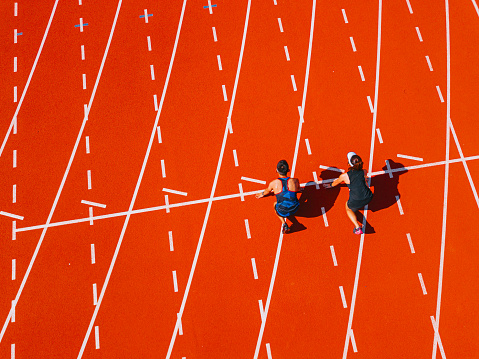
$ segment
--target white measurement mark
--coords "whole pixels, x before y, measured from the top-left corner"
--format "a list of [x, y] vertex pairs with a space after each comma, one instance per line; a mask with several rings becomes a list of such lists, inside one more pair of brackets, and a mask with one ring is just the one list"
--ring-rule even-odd
[[12, 71], [17, 72], [17, 57], [14, 57], [14, 70]]
[[177, 319], [179, 324], [178, 328], [179, 326], [178, 331], [179, 335], [183, 335], [182, 323], [181, 318], [179, 313], [177, 313]]
[[374, 109], [372, 101], [370, 96], [368, 94], [367, 98], [371, 114], [372, 113], [374, 113]]
[[363, 71], [361, 66], [359, 64], [358, 68], [361, 78], [362, 81], [365, 81], [365, 79]]
[[104, 204], [99, 203], [90, 201], [82, 200], [81, 199], [81, 203], [84, 204], [98, 207], [105, 208], [106, 208], [106, 205]]
[[17, 103], [18, 99], [17, 92], [17, 86], [14, 86], [14, 98], [13, 102], [16, 103]]
[[163, 188], [162, 191], [165, 192], [171, 193], [173, 194], [177, 194], [182, 196], [186, 196], [189, 195], [185, 192], [174, 190], [166, 188]]
[[163, 159], [162, 159], [160, 163], [161, 163], [162, 177], [165, 178], [166, 178], [165, 163]]
[[254, 277], [254, 279], [258, 279], [257, 269], [256, 267], [255, 258], [251, 258], [252, 265]]
[[226, 90], [226, 86], [224, 85], [222, 85], [222, 89], [223, 93], [224, 101], [228, 101]]
[[93, 217], [93, 207], [89, 207], [89, 211], [90, 225], [93, 225], [94, 224]]
[[162, 138], [161, 133], [160, 126], [158, 126], [157, 129], [158, 143], [162, 143]]
[[15, 344], [11, 344], [11, 359], [15, 359]]
[[155, 80], [154, 65], [150, 65], [150, 69], [151, 77], [152, 80]]
[[14, 43], [16, 44], [18, 40], [18, 34], [17, 29], [14, 29]]
[[419, 29], [419, 27], [417, 27], [415, 28], [420, 42], [423, 42], [423, 39], [421, 33]]
[[334, 247], [331, 244], [330, 249], [332, 257], [333, 263], [334, 266], [338, 266], [338, 265], [335, 253]]
[[99, 331], [99, 326], [95, 326], [95, 347], [96, 349], [100, 349]]
[[397, 154], [398, 159], [399, 158], [402, 158], [409, 159], [417, 161], [423, 161], [423, 158], [422, 158], [411, 156], [399, 154]]
[[85, 50], [84, 45], [81, 45], [81, 60], [85, 60]]
[[401, 204], [399, 195], [394, 196], [396, 197], [396, 200], [398, 207], [400, 215], [403, 215], [404, 214], [403, 209]]
[[86, 154], [90, 154], [90, 145], [89, 136], [86, 136], [85, 139], [86, 150]]
[[318, 181], [318, 179], [316, 171], [313, 171], [312, 173], [316, 188], [316, 189], [320, 189]]
[[240, 195], [241, 201], [244, 201], [245, 199], [243, 190], [242, 183], [239, 183], [238, 185], [239, 189], [239, 193]]
[[17, 150], [13, 150], [13, 168], [16, 168], [17, 166]]
[[178, 292], [178, 287], [177, 278], [176, 271], [172, 271], [173, 279], [174, 288], [174, 292]]
[[212, 0], [208, 0], [208, 6], [210, 15], [211, 14], [213, 14], [212, 6], [211, 1]]
[[351, 38], [350, 36], [351, 47], [352, 45], [353, 52], [354, 52], [358, 51], [356, 49], [355, 43], [352, 36]]
[[321, 207], [322, 215], [325, 226], [326, 227], [328, 227], [329, 226], [326, 214], [325, 208], [323, 207]]
[[233, 149], [233, 155], [235, 166], [236, 167], [240, 166], [239, 165], [237, 155], [237, 153], [235, 149]]
[[169, 243], [170, 251], [172, 252], [174, 251], [173, 236], [172, 231], [169, 231], [168, 233], [169, 239]]
[[433, 71], [433, 69], [429, 56], [426, 55], [425, 57], [428, 64], [428, 66], [431, 72]]
[[12, 240], [16, 240], [16, 221], [12, 221]]
[[12, 280], [16, 280], [16, 259], [12, 259]]
[[91, 174], [91, 170], [87, 170], [87, 182], [88, 190], [91, 190], [92, 188]]
[[217, 59], [219, 71], [222, 71], [222, 64], [220, 55], [217, 55]]
[[413, 11], [409, 0], [406, 0], [406, 1], [410, 14], [413, 14]]
[[389, 160], [385, 160], [386, 165], [387, 167], [387, 171], [386, 171], [389, 175], [390, 178], [393, 178], [393, 175], [391, 171], [391, 166], [390, 168]]
[[86, 74], [82, 74], [83, 89], [85, 90], [87, 87], [86, 78]]
[[244, 220], [245, 224], [245, 227], [248, 240], [249, 239], [251, 238], [250, 227], [249, 228], [249, 223], [248, 219], [246, 219]]
[[407, 237], [411, 252], [413, 255], [415, 252], [415, 251], [412, 241], [410, 233], [407, 233], [406, 235]]
[[275, 0], [273, 0], [274, 5], [277, 5], [277, 1]]
[[89, 115], [88, 105], [86, 104], [84, 104], [84, 116], [86, 119], [87, 121], [88, 119], [88, 113]]
[[301, 121], [301, 123], [304, 123], [304, 114], [302, 110], [302, 107], [300, 106], [298, 106], [298, 111]]
[[309, 139], [306, 138], [305, 141], [306, 146], [308, 154], [309, 155], [311, 155], [312, 154], [310, 146]]
[[353, 352], [357, 353], [358, 350], [357, 349], [356, 343], [353, 330], [351, 328], [350, 330], [350, 337], [353, 350]]
[[270, 345], [269, 343], [266, 343], [266, 349], [267, 351], [268, 359], [272, 359], [272, 357]]
[[284, 47], [285, 54], [287, 61], [290, 61], [290, 57], [289, 53], [288, 48], [289, 47], [285, 46]]
[[217, 42], [218, 41], [215, 27], [212, 27], [213, 36], [214, 40], [214, 42]]
[[16, 135], [17, 133], [17, 119], [15, 116], [13, 126], [13, 134]]
[[2, 211], [0, 211], [0, 215], [2, 215], [16, 219], [22, 220], [25, 218], [22, 216], [16, 215], [8, 212]]
[[423, 294], [423, 295], [427, 295], [427, 293], [423, 278], [421, 273], [418, 273], [418, 277], [420, 282]]
[[12, 203], [16, 203], [16, 196], [17, 190], [16, 192], [17, 187], [15, 183], [12, 188]]
[[98, 298], [97, 297], [97, 287], [96, 283], [93, 283], [93, 305], [97, 305]]
[[284, 32], [282, 23], [281, 18], [276, 19], [278, 20], [279, 28], [280, 28], [280, 32]]
[[446, 357], [442, 342], [441, 338], [438, 331], [437, 323], [434, 318], [434, 316], [430, 316], [430, 317], [433, 327], [435, 334], [435, 338], [437, 338], [438, 343], [441, 354], [442, 359], [446, 359]]
[[255, 183], [264, 184], [262, 185], [266, 184], [266, 181], [255, 179], [247, 177], [242, 176], [241, 179], [242, 180], [251, 182]]
[[263, 302], [262, 300], [258, 300], [259, 307], [260, 313], [260, 315], [263, 322], [264, 320], [264, 309]]
[[154, 105], [155, 111], [158, 111], [158, 104], [157, 95], [155, 94], [153, 95]]
[[95, 245], [93, 244], [91, 244], [91, 264], [95, 264], [96, 261], [95, 256]]
[[152, 51], [151, 40], [150, 36], [147, 36], [147, 41], [148, 51]]
[[170, 213], [169, 200], [169, 199], [168, 195], [164, 195], [165, 199], [165, 207], [166, 213]]
[[345, 171], [343, 170], [338, 168], [325, 166], [321, 165], [319, 165], [320, 170], [321, 169], [333, 171], [342, 173]]
[[294, 75], [291, 75], [291, 79], [293, 87], [293, 90], [296, 91], [297, 91], [296, 83], [295, 80]]
[[345, 9], [343, 9], [341, 10], [343, 15], [344, 21], [347, 25], [348, 21], [346, 14]]
[[15, 311], [16, 307], [15, 300], [12, 300], [11, 303], [11, 308], [12, 312], [11, 321], [13, 324], [15, 321]]
[[444, 101], [444, 99], [440, 89], [439, 85], [437, 85], [436, 88], [441, 102], [443, 103]]
[[383, 142], [382, 136], [379, 128], [376, 128], [376, 130], [379, 142], [382, 144]]
[[145, 23], [148, 23], [148, 13], [147, 9], [144, 9], [144, 13]]
[[343, 308], [347, 308], [347, 304], [345, 296], [343, 287], [341, 286], [339, 286], [339, 289], [340, 293], [343, 306]]
[[17, 17], [18, 15], [18, 4], [16, 1], [14, 4], [14, 16]]

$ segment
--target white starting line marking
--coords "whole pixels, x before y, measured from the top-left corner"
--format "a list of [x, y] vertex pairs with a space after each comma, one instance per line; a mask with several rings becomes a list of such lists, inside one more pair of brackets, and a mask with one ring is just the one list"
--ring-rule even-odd
[[17, 17], [18, 15], [18, 4], [16, 1], [14, 4], [14, 16]]
[[343, 307], [343, 308], [347, 308], [347, 304], [345, 296], [343, 287], [341, 286], [339, 286], [339, 289], [342, 301]]
[[97, 305], [97, 299], [98, 301], [97, 292], [97, 287], [96, 283], [93, 283], [93, 305]]
[[25, 218], [22, 216], [16, 215], [8, 212], [0, 211], [0, 215], [6, 216], [12, 218], [22, 220]]
[[367, 98], [371, 114], [372, 113], [374, 113], [374, 107], [370, 96], [368, 94]]
[[316, 189], [317, 189], [321, 188], [319, 186], [318, 179], [316, 171], [313, 171], [312, 173], [315, 184]]
[[382, 145], [383, 141], [380, 130], [379, 128], [376, 128], [376, 130], [379, 142], [380, 142]]
[[172, 271], [173, 279], [174, 288], [174, 292], [178, 292], [178, 287], [177, 278], [176, 271]]
[[245, 201], [245, 198], [243, 190], [242, 183], [239, 183], [238, 185], [239, 189], [239, 193], [240, 195], [241, 201]]
[[162, 143], [162, 138], [160, 126], [157, 126], [157, 133], [158, 139], [158, 143]]
[[445, 102], [444, 101], [444, 99], [441, 91], [439, 85], [436, 86], [436, 87], [441, 103]]
[[91, 190], [92, 189], [91, 176], [91, 170], [87, 170], [87, 182], [88, 190]]
[[12, 102], [17, 103], [18, 100], [17, 95], [17, 86], [14, 86], [14, 101]]
[[158, 104], [157, 95], [155, 94], [153, 95], [154, 105], [155, 111], [158, 111]]
[[248, 240], [249, 239], [251, 238], [250, 227], [249, 228], [249, 223], [248, 219], [246, 219], [244, 220], [245, 224], [245, 227]]
[[165, 199], [165, 205], [166, 213], [170, 213], [169, 200], [169, 199], [168, 195], [164, 195]]
[[82, 200], [81, 203], [84, 204], [98, 207], [105, 208], [106, 208], [106, 205], [104, 204], [99, 203], [95, 202], [88, 201], [84, 200]]
[[438, 342], [439, 347], [442, 359], [446, 359], [446, 357], [442, 342], [438, 329], [437, 324], [434, 318], [434, 316], [430, 316], [431, 321], [435, 334], [435, 338]]
[[217, 42], [218, 41], [215, 27], [212, 27], [213, 36], [214, 40], [214, 42]]
[[258, 278], [257, 270], [255, 260], [255, 258], [251, 258], [252, 266], [253, 270], [254, 278], [255, 279], [257, 280]]
[[162, 159], [160, 163], [161, 163], [162, 177], [165, 178], [166, 178], [165, 163], [163, 159]]
[[295, 80], [294, 75], [291, 75], [291, 79], [294, 92], [295, 91], [297, 91], [297, 88]]
[[433, 72], [433, 69], [429, 56], [426, 55], [425, 57], [428, 64], [428, 66], [431, 72], [432, 70]]
[[337, 260], [336, 258], [335, 251], [333, 245], [331, 245], [330, 248], [331, 253], [334, 266], [338, 266]]
[[345, 171], [343, 170], [338, 168], [325, 166], [321, 165], [318, 167], [321, 169], [333, 171], [342, 173]]
[[420, 42], [423, 42], [423, 39], [419, 29], [419, 27], [417, 27], [415, 28]]
[[309, 139], [306, 138], [305, 141], [306, 146], [308, 154], [309, 155], [311, 155], [312, 154], [310, 146]]
[[84, 91], [87, 87], [86, 80], [86, 74], [82, 74], [83, 87]]
[[284, 46], [285, 54], [287, 61], [291, 61], [290, 60], [289, 52], [287, 46]]
[[325, 227], [328, 227], [329, 226], [328, 221], [326, 215], [325, 208], [323, 207], [321, 207], [322, 215], [324, 221]]
[[353, 350], [354, 353], [357, 353], [358, 352], [355, 339], [353, 330], [351, 328], [350, 331], [350, 337]]
[[242, 180], [256, 183], [263, 184], [263, 185], [267, 183], [266, 181], [250, 178], [242, 176], [241, 179]]
[[397, 155], [398, 158], [402, 158], [418, 161], [423, 161], [423, 158], [415, 157], [406, 155], [398, 154]]
[[85, 50], [84, 45], [81, 45], [81, 60], [85, 60]]
[[99, 326], [95, 326], [95, 347], [96, 349], [100, 349], [99, 332]]
[[361, 66], [359, 64], [358, 68], [361, 78], [361, 79], [364, 83], [365, 79], [364, 74]]
[[96, 261], [95, 256], [95, 245], [93, 244], [91, 244], [91, 264], [95, 264]]
[[283, 26], [282, 23], [281, 18], [276, 19], [278, 20], [279, 28], [280, 28], [280, 32], [284, 32]]
[[409, 0], [406, 0], [406, 1], [410, 14], [413, 14], [413, 11]]
[[391, 168], [389, 162], [389, 160], [385, 160], [385, 161], [387, 168], [387, 173], [388, 173], [390, 178], [393, 178], [393, 173], [392, 175]]
[[350, 36], [351, 47], [352, 45], [353, 52], [354, 52], [358, 51], [356, 49], [355, 43], [352, 36], [351, 38]]
[[154, 65], [150, 65], [151, 79], [154, 80], [155, 80]]
[[233, 149], [233, 155], [235, 166], [236, 167], [240, 166], [239, 165], [237, 155], [237, 153], [235, 149]]
[[90, 206], [89, 209], [90, 225], [93, 225], [94, 224], [93, 219], [94, 215], [93, 217], [93, 207]]
[[219, 70], [220, 71], [222, 71], [222, 64], [220, 55], [217, 55], [217, 59]]
[[264, 321], [264, 309], [263, 302], [262, 300], [258, 300], [260, 312], [261, 320]]
[[12, 281], [15, 280], [16, 280], [16, 259], [12, 259]]
[[16, 203], [16, 184], [14, 184], [12, 188], [12, 203]]
[[341, 10], [343, 15], [344, 21], [347, 25], [348, 21], [346, 14], [345, 9], [343, 9]]
[[17, 57], [14, 57], [14, 70], [12, 71], [17, 72]]
[[13, 150], [13, 168], [16, 168], [17, 166], [17, 150]]
[[179, 335], [183, 335], [182, 323], [180, 315], [180, 313], [177, 313], [178, 329], [178, 331]]
[[16, 307], [15, 300], [12, 300], [11, 303], [11, 307], [12, 313], [11, 322], [14, 323], [15, 321], [15, 311]]
[[423, 278], [421, 273], [418, 273], [418, 277], [420, 282], [423, 294], [423, 295], [427, 295], [427, 293]]
[[226, 91], [226, 87], [223, 83], [222, 88], [223, 93], [224, 101], [228, 101], [228, 99]]
[[185, 192], [174, 190], [166, 188], [163, 188], [162, 191], [165, 192], [171, 193], [173, 194], [177, 194], [182, 196], [186, 196], [189, 195]]
[[173, 236], [172, 231], [170, 231], [168, 232], [169, 238], [169, 243], [170, 251], [172, 252], [174, 251]]
[[85, 138], [86, 154], [90, 154], [90, 145], [89, 136], [86, 136]]
[[410, 233], [407, 233], [406, 235], [407, 237], [411, 252], [413, 255], [415, 252], [415, 251], [412, 241]]
[[268, 357], [268, 359], [272, 359], [272, 355], [270, 345], [269, 343], [266, 343], [266, 349]]
[[403, 209], [401, 204], [399, 195], [394, 196], [396, 197], [396, 200], [398, 207], [400, 215], [404, 215]]
[[148, 51], [152, 51], [151, 40], [150, 36], [147, 36], [147, 39]]

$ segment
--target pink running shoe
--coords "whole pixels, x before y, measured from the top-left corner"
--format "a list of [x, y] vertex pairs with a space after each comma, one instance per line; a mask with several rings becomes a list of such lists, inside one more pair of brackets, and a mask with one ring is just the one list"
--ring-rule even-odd
[[363, 234], [362, 228], [360, 227], [356, 228], [353, 230], [353, 233], [359, 235]]

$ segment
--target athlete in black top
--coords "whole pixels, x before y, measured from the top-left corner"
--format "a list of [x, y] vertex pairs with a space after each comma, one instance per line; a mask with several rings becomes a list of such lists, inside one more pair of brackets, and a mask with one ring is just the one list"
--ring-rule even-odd
[[365, 173], [363, 169], [363, 163], [360, 157], [353, 152], [348, 152], [348, 161], [349, 167], [347, 172], [342, 174], [329, 185], [325, 185], [326, 188], [330, 188], [345, 182], [349, 189], [349, 198], [346, 204], [346, 211], [349, 218], [353, 223], [355, 227], [353, 232], [356, 234], [363, 234], [361, 226], [357, 220], [355, 212], [367, 205], [371, 201], [373, 194], [370, 189], [366, 184], [365, 177]]

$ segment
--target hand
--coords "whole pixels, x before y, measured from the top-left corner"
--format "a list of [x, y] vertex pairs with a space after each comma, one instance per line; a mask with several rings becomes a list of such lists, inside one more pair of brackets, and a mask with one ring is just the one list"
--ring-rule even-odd
[[332, 184], [330, 183], [327, 183], [323, 184], [323, 187], [327, 189], [329, 188], [333, 188]]
[[261, 193], [258, 193], [254, 196], [258, 199], [264, 197], [264, 195], [262, 191]]

